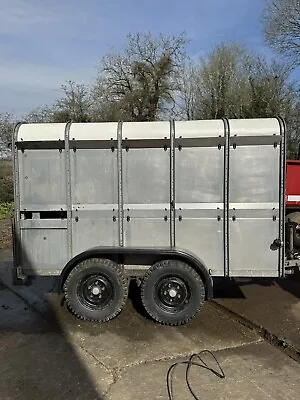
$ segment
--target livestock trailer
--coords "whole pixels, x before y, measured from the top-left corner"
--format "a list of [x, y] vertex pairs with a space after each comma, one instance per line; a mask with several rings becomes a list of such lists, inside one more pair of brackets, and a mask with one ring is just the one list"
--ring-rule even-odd
[[281, 118], [232, 120], [224, 119], [218, 120], [140, 122], [17, 124], [13, 137], [15, 209], [14, 220], [14, 270], [16, 280], [38, 275], [56, 276], [70, 310], [79, 318], [95, 321], [107, 321], [118, 315], [127, 300], [129, 279], [136, 279], [140, 284], [142, 302], [149, 315], [158, 322], [170, 325], [184, 324], [193, 318], [200, 309], [203, 301], [213, 296], [213, 278], [218, 277], [283, 277], [298, 264], [291, 251], [287, 261], [285, 245], [285, 123]]

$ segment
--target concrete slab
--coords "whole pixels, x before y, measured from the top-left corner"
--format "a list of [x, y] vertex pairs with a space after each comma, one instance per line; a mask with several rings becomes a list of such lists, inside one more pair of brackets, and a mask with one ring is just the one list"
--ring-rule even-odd
[[65, 308], [61, 308], [60, 302], [53, 298], [52, 304], [61, 326], [70, 342], [83, 347], [110, 368], [122, 369], [131, 365], [183, 355], [198, 351], [208, 346], [215, 350], [243, 345], [261, 340], [257, 334], [243, 327], [217, 310], [208, 303], [206, 303], [199, 315], [191, 324], [181, 327], [168, 327], [157, 324], [137, 312], [130, 301], [119, 316], [106, 324], [100, 324], [78, 321], [73, 316], [67, 315]]
[[[29, 340], [20, 353], [24, 353], [24, 359], [32, 360], [32, 356], [28, 358], [25, 354], [39, 353], [40, 346], [45, 354], [46, 359], [49, 352], [51, 360], [56, 353], [52, 348], [55, 341], [62, 347], [60, 360], [68, 364], [71, 359], [72, 365], [80, 365], [87, 375], [82, 381], [88, 380], [92, 386], [96, 388], [98, 393], [104, 393], [108, 387], [118, 376], [121, 371], [132, 365], [159, 360], [163, 360], [196, 352], [208, 346], [215, 350], [243, 345], [261, 340], [253, 331], [247, 330], [238, 323], [233, 321], [207, 302], [198, 317], [190, 324], [182, 327], [166, 327], [153, 322], [144, 315], [140, 307], [139, 293], [135, 291], [131, 296], [125, 309], [118, 317], [108, 323], [102, 324], [83, 322], [75, 318], [62, 304], [62, 297], [53, 293], [53, 283], [45, 281], [42, 277], [35, 280], [32, 285], [28, 286], [15, 287], [9, 286], [9, 270], [11, 266], [10, 261], [0, 262], [0, 274], [2, 278], [5, 295], [1, 297], [8, 308], [2, 323], [2, 331], [10, 331], [13, 337], [22, 332], [28, 335]], [[13, 360], [18, 357], [19, 347], [12, 347]], [[48, 371], [47, 367], [43, 365], [40, 370]], [[49, 344], [44, 340], [49, 336]], [[43, 334], [42, 340], [37, 334]], [[68, 374], [66, 380], [68, 385]]]
[[[299, 379], [300, 365], [288, 358], [279, 351], [268, 344], [264, 342], [263, 343], [247, 345], [242, 347], [214, 352], [225, 373], [225, 379], [220, 379], [207, 370], [197, 367], [192, 367], [190, 373], [190, 382], [195, 393], [200, 399], [252, 400], [281, 399], [298, 400], [300, 391], [300, 383]], [[175, 361], [148, 363], [130, 368], [112, 387], [104, 399], [109, 400], [117, 400], [168, 399], [166, 381], [166, 375], [169, 368]], [[181, 365], [175, 368], [173, 378], [173, 391], [174, 399], [187, 400], [193, 398], [189, 392], [185, 380], [185, 367]], [[214, 362], [204, 355], [205, 360], [210, 367], [216, 368]]]
[[1, 346], [0, 351], [0, 398], [7, 400], [59, 399], [64, 400], [83, 399], [102, 399], [104, 394], [108, 389], [113, 381], [113, 376], [98, 360], [81, 349], [74, 350], [63, 335], [58, 333], [36, 334], [24, 334], [16, 332], [0, 333]]
[[[10, 286], [10, 290], [26, 302], [29, 308], [35, 311], [46, 321], [55, 321], [59, 330], [63, 331], [69, 342], [86, 350], [97, 359], [102, 361], [108, 368], [117, 369], [147, 361], [153, 361], [187, 354], [191, 352], [198, 351], [208, 346], [215, 350], [242, 345], [260, 340], [258, 335], [224, 315], [209, 303], [205, 304], [198, 317], [189, 324], [182, 327], [169, 327], [160, 325], [147, 318], [141, 306], [138, 287], [133, 286], [130, 298], [126, 307], [120, 315], [112, 321], [102, 324], [81, 321], [75, 318], [62, 304], [62, 296], [53, 293], [55, 282], [52, 278], [45, 278], [39, 277], [29, 286]], [[11, 268], [11, 262], [6, 258], [5, 262], [0, 262], [0, 276], [9, 288], [9, 272]]]
[[0, 395], [0, 399], [10, 400], [59, 399], [65, 400], [82, 399], [101, 399], [114, 380], [113, 374], [98, 360], [84, 349], [79, 346], [73, 347], [64, 334], [41, 285], [29, 287], [8, 287], [7, 270], [10, 266], [9, 261], [0, 261]]
[[224, 282], [219, 284], [216, 289], [216, 302], [260, 326], [264, 327], [267, 331], [288, 342], [300, 350], [300, 279], [291, 279], [273, 280], [269, 279], [243, 280], [238, 280], [235, 282]]
[[0, 283], [0, 332], [15, 331], [19, 332], [28, 333], [36, 333], [41, 332], [48, 331], [49, 324], [43, 319], [35, 312], [19, 297], [12, 291], [4, 285]]
[[[37, 278], [31, 286], [12, 287], [10, 282], [11, 256], [9, 251], [0, 255], [0, 354], [0, 377], [0, 397], [6, 400], [33, 399], [109, 399], [167, 399], [165, 377], [172, 360], [206, 349], [215, 350], [224, 367], [227, 378], [220, 382], [205, 371], [191, 371], [191, 378], [196, 391], [200, 390], [204, 398], [211, 399], [296, 399], [300, 390], [298, 380], [300, 366], [267, 344], [261, 344], [261, 338], [254, 332], [243, 326], [225, 314], [212, 303], [207, 302], [198, 316], [188, 325], [181, 327], [166, 327], [155, 323], [147, 318], [141, 309], [138, 290], [133, 291], [123, 312], [114, 320], [104, 324], [82, 322], [71, 315], [61, 301], [62, 297], [53, 292], [55, 283], [53, 279]], [[184, 370], [179, 367], [174, 380], [175, 398], [190, 399], [184, 384]], [[290, 315], [298, 316], [298, 301], [291, 305], [290, 299], [287, 303]], [[259, 299], [263, 303], [263, 293]]]

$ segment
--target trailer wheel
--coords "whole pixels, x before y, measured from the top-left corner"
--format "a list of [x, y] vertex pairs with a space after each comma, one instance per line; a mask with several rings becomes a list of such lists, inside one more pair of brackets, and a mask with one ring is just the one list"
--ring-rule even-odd
[[128, 283], [126, 278], [120, 267], [115, 263], [109, 260], [104, 259], [92, 258], [81, 262], [73, 268], [67, 277], [63, 287], [66, 301], [69, 309], [74, 315], [83, 320], [102, 322], [110, 320], [117, 316], [123, 308], [126, 302], [128, 294]]
[[155, 320], [160, 323], [173, 326], [186, 324], [198, 313], [205, 298], [205, 290], [203, 282], [198, 273], [190, 266], [182, 262], [175, 260], [167, 260], [156, 263], [148, 270], [141, 285], [141, 295], [143, 304], [148, 314]]
[[293, 230], [293, 246], [298, 249], [300, 249], [300, 214], [299, 212], [295, 212], [288, 215], [287, 218], [289, 220], [292, 222]]
[[293, 223], [293, 244], [296, 249], [300, 249], [300, 225], [296, 223]]

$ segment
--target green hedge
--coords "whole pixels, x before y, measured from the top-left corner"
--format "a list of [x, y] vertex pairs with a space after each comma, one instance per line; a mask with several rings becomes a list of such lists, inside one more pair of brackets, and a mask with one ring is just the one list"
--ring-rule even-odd
[[12, 162], [10, 161], [4, 160], [0, 160], [0, 203], [9, 203], [13, 202], [14, 198], [13, 197], [13, 181]]
[[13, 203], [5, 202], [4, 203], [0, 203], [0, 220], [6, 218], [10, 218], [12, 216], [13, 210]]

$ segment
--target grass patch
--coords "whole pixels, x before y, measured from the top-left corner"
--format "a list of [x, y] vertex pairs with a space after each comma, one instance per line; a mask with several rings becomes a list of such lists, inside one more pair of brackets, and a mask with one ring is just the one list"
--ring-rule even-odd
[[11, 218], [13, 211], [13, 203], [9, 202], [2, 202], [4, 203], [0, 203], [0, 220], [7, 218]]
[[10, 203], [14, 201], [13, 192], [13, 175], [12, 162], [8, 160], [0, 160], [0, 207], [2, 203]]

